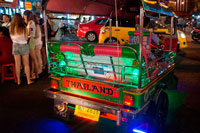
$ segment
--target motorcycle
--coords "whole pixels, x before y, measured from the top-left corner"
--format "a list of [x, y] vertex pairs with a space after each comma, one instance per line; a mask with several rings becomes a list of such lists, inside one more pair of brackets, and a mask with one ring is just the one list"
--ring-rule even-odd
[[192, 32], [191, 30], [192, 38], [193, 40], [197, 42], [200, 42], [200, 29], [195, 27], [194, 26]]

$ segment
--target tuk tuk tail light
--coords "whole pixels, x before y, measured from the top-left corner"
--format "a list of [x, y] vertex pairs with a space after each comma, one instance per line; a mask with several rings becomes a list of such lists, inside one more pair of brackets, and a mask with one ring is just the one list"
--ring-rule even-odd
[[51, 80], [51, 88], [54, 89], [58, 89], [59, 86], [58, 81], [59, 80]]
[[131, 106], [134, 104], [134, 97], [131, 95], [129, 95], [125, 94], [123, 100], [124, 105]]

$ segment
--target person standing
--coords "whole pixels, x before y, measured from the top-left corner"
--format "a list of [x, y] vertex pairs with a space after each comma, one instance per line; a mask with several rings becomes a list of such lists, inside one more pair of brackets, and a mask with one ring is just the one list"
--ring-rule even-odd
[[36, 26], [35, 42], [35, 51], [36, 59], [38, 63], [38, 67], [39, 71], [38, 69], [38, 73], [39, 75], [42, 71], [42, 59], [41, 55], [42, 41], [42, 36], [41, 29], [39, 23], [40, 23], [40, 19], [39, 16], [35, 15], [34, 14], [34, 19]]
[[3, 22], [2, 27], [4, 27], [9, 28], [10, 24], [10, 20], [9, 15], [5, 14], [4, 13], [3, 18], [4, 24]]
[[85, 17], [83, 17], [82, 23], [87, 23], [87, 21]]
[[21, 67], [20, 69], [21, 63], [21, 58], [22, 58], [25, 71], [27, 80], [27, 84], [29, 85], [33, 83], [34, 82], [30, 80], [30, 76], [29, 59], [29, 49], [27, 43], [28, 38], [26, 26], [21, 15], [18, 13], [17, 13], [14, 15], [9, 28], [10, 34], [13, 44], [13, 48], [12, 53], [14, 56], [16, 72], [17, 80], [17, 84], [20, 85], [21, 83], [20, 77], [20, 73]]
[[39, 72], [38, 64], [36, 59], [35, 50], [35, 39], [36, 29], [35, 22], [33, 20], [33, 13], [31, 11], [27, 10], [26, 10], [23, 15], [24, 16], [24, 20], [27, 25], [28, 39], [29, 37], [28, 42], [31, 60], [31, 79], [36, 79], [38, 76], [38, 70]]
[[49, 13], [47, 17], [49, 25], [50, 25], [51, 29], [51, 31], [50, 40], [55, 41], [60, 40], [61, 35], [59, 26], [59, 22], [58, 21], [53, 18], [55, 18], [52, 13]]

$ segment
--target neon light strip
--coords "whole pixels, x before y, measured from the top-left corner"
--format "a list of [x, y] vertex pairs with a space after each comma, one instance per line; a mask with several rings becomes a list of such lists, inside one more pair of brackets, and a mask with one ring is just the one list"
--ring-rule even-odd
[[138, 133], [147, 133], [145, 132], [140, 130], [134, 129], [133, 128], [133, 132]]
[[151, 4], [156, 4], [157, 2], [158, 1], [154, 1], [144, 0], [144, 2]]

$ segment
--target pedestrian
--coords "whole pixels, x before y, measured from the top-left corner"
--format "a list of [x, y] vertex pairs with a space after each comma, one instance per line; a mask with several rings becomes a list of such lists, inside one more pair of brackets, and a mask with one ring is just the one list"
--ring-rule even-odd
[[34, 82], [30, 80], [30, 76], [29, 59], [29, 48], [27, 44], [28, 36], [26, 26], [21, 15], [18, 13], [14, 14], [14, 15], [9, 28], [10, 35], [13, 43], [13, 48], [12, 53], [14, 56], [16, 72], [17, 80], [17, 84], [20, 85], [21, 83], [20, 77], [21, 65], [21, 59], [22, 57], [25, 72], [27, 80], [27, 84], [29, 85], [33, 83]]
[[178, 25], [177, 25], [182, 32], [183, 30], [183, 18], [181, 17], [179, 18], [178, 19]]
[[60, 34], [59, 22], [58, 21], [53, 18], [55, 18], [52, 13], [49, 13], [47, 17], [48, 22], [50, 26], [51, 30], [50, 40], [54, 41], [59, 40], [60, 40], [61, 32]]
[[5, 27], [0, 27], [1, 35], [0, 36], [2, 36], [10, 38], [9, 31], [9, 29]]
[[7, 64], [14, 63], [14, 56], [12, 54], [12, 40], [10, 39], [10, 35], [9, 37], [7, 34], [4, 34], [8, 32], [4, 32], [8, 30], [6, 27], [0, 27], [0, 65], [3, 64]]
[[9, 15], [5, 14], [4, 13], [3, 18], [4, 24], [3, 22], [2, 27], [4, 27], [9, 28], [10, 24], [10, 19]]
[[42, 59], [41, 55], [42, 41], [42, 35], [40, 25], [39, 26], [40, 21], [40, 17], [36, 15], [34, 15], [34, 21], [36, 25], [36, 29], [35, 40], [35, 51], [36, 59], [38, 66], [38, 74], [41, 74], [42, 70]]
[[74, 26], [72, 33], [76, 34], [77, 30], [78, 30], [78, 26], [80, 23], [80, 17], [79, 17], [75, 19], [74, 23], [73, 27]]
[[87, 23], [87, 21], [85, 17], [83, 17], [82, 23]]
[[23, 15], [24, 16], [24, 20], [27, 25], [28, 37], [29, 52], [31, 59], [31, 79], [35, 79], [38, 78], [38, 71], [39, 73], [38, 63], [36, 59], [35, 50], [35, 42], [36, 44], [35, 39], [36, 29], [35, 22], [33, 20], [33, 13], [31, 11], [27, 10], [26, 10]]
[[[39, 23], [42, 35], [42, 47], [41, 51], [42, 61], [42, 66], [43, 64], [42, 69], [45, 69], [47, 64], [46, 48], [45, 44], [45, 40], [44, 25], [44, 21], [41, 17], [40, 19], [40, 13], [38, 13], [40, 12], [36, 13], [36, 18], [38, 22], [39, 19], [40, 23], [40, 25]], [[51, 29], [49, 24], [47, 20], [47, 27], [49, 32], [51, 32]], [[48, 38], [50, 38], [50, 34], [48, 32]]]

